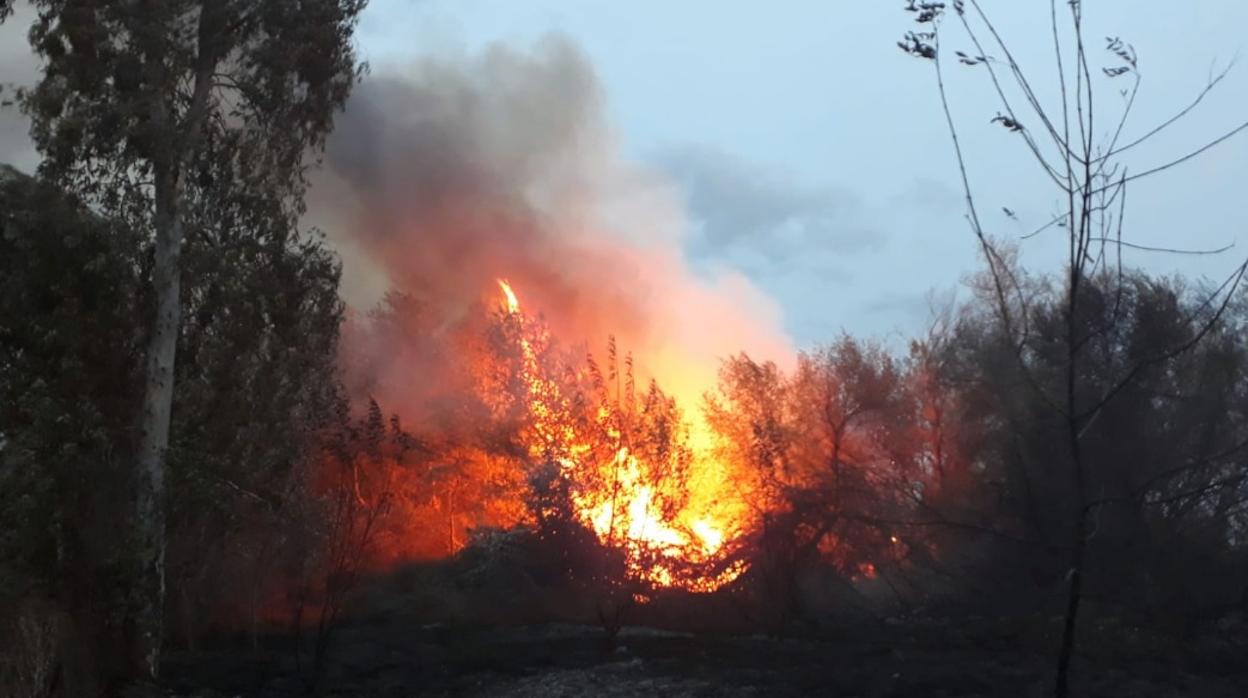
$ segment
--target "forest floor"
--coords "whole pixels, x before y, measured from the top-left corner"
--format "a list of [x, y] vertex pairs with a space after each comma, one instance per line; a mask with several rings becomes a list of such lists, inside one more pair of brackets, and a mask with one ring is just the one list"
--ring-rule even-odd
[[[1023, 647], [1010, 634], [939, 623], [889, 622], [839, 630], [836, 638], [773, 639], [760, 636], [699, 635], [642, 628], [625, 628], [614, 651], [606, 653], [600, 629], [590, 626], [559, 624], [488, 626], [421, 625], [393, 617], [348, 622], [337, 632], [319, 694], [330, 696], [686, 696], [1010, 696], [1016, 698], [1051, 695], [1052, 657]], [[1244, 696], [1248, 682], [1248, 664], [1237, 659], [1240, 647], [1209, 651], [1175, 647], [1172, 652], [1143, 654], [1118, 648], [1076, 658], [1072, 694], [1080, 696]], [[297, 672], [290, 654], [275, 649], [265, 652], [227, 650], [171, 653], [165, 671], [170, 696], [202, 698], [309, 695], [308, 682]]]

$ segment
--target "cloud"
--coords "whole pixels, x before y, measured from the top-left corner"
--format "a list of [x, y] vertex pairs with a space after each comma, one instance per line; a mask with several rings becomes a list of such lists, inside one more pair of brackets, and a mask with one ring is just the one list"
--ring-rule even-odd
[[885, 241], [885, 235], [862, 219], [861, 204], [856, 195], [838, 188], [807, 186], [715, 147], [697, 145], [672, 148], [664, 151], [655, 158], [656, 163], [682, 187], [689, 216], [696, 225], [688, 245], [697, 256], [721, 257], [745, 250], [760, 256], [773, 264], [785, 264], [822, 256], [827, 253], [849, 254], [878, 249]]
[[943, 299], [934, 296], [932, 292], [905, 292], [900, 291], [882, 293], [862, 304], [863, 311], [872, 314], [885, 315], [903, 321], [903, 324], [918, 326], [939, 312]]
[[960, 193], [952, 186], [945, 182], [928, 177], [916, 177], [910, 181], [906, 189], [892, 198], [890, 203], [894, 206], [922, 210], [925, 215], [935, 214], [946, 215], [960, 215], [965, 209], [964, 195]]

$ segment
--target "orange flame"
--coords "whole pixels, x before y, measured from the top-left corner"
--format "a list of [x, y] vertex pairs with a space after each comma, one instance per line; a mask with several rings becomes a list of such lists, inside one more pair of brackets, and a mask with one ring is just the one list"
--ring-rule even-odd
[[[718, 573], [691, 573], [686, 570], [714, 566], [729, 534], [731, 517], [706, 502], [716, 502], [716, 497], [691, 498], [684, 509], [665, 515], [654, 485], [646, 480], [647, 466], [625, 446], [602, 468], [607, 474], [597, 486], [581, 486], [572, 497], [578, 519], [595, 533], [603, 544], [624, 550], [631, 573], [656, 586], [679, 587], [692, 591], [714, 591], [743, 573], [744, 563], [725, 564]], [[584, 484], [591, 480], [593, 464], [586, 462], [591, 447], [578, 436], [571, 425], [559, 424], [554, 403], [559, 401], [558, 387], [541, 377], [532, 343], [524, 334], [519, 341], [526, 374], [529, 406], [535, 422], [535, 438], [528, 448], [537, 457], [553, 442], [565, 442], [568, 455], [558, 461], [565, 475]], [[694, 427], [691, 439], [703, 471], [716, 470], [709, 456], [709, 440], [704, 426], [700, 429]], [[507, 314], [524, 320], [517, 295], [505, 279], [497, 279]], [[701, 483], [714, 481], [703, 476]]]
[[504, 295], [505, 302], [505, 306], [509, 314], [515, 314], [519, 312], [519, 304], [518, 299], [508, 281], [500, 278], [497, 282]]

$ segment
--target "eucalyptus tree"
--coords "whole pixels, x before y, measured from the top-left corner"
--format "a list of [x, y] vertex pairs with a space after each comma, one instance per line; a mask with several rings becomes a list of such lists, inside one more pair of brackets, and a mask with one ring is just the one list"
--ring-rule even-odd
[[[147, 325], [143, 394], [134, 464], [134, 526], [138, 567], [130, 613], [136, 629], [132, 652], [138, 677], [156, 678], [161, 646], [165, 543], [165, 461], [174, 391], [174, 368], [181, 320], [182, 248], [187, 236], [246, 235], [282, 239], [293, 230], [302, 211], [309, 154], [322, 148], [334, 117], [363, 71], [351, 39], [365, 0], [302, 0], [298, 2], [258, 2], [243, 0], [116, 0], [103, 2], [33, 0], [36, 13], [28, 35], [32, 49], [42, 60], [42, 75], [33, 87], [19, 91], [16, 100], [32, 121], [31, 134], [42, 156], [40, 176], [70, 191], [100, 213], [130, 225], [151, 239], [153, 310]], [[12, 15], [13, 0], [0, 0], [0, 20]]]

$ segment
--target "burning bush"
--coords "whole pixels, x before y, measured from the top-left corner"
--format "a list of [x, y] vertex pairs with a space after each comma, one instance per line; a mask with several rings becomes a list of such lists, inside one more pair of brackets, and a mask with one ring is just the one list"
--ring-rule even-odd
[[792, 376], [742, 355], [725, 363], [719, 388], [699, 411], [687, 412], [652, 379], [639, 386], [639, 367], [609, 339], [603, 362], [587, 351], [559, 343], [542, 318], [524, 313], [515, 289], [500, 280], [497, 292], [451, 321], [434, 317], [412, 299], [392, 298], [362, 331], [374, 333], [365, 346], [392, 344], [432, 376], [426, 385], [367, 383], [368, 364], [357, 365], [357, 384], [406, 394], [397, 401], [415, 411], [412, 462], [398, 467], [395, 513], [383, 546], [390, 561], [458, 554], [474, 529], [526, 529], [541, 569], [596, 596], [602, 623], [615, 626], [622, 611], [664, 589], [711, 593], [739, 580], [760, 595], [756, 601], [785, 619], [796, 613], [798, 574], [818, 566], [835, 569], [842, 579], [872, 578], [922, 540], [910, 532], [904, 545], [893, 529], [911, 517], [923, 487], [938, 471], [918, 434], [921, 406], [906, 367], [876, 347], [845, 340], [826, 350], [802, 356]]
[[[675, 402], [652, 380], [640, 389], [630, 355], [620, 356], [613, 340], [608, 343], [605, 363], [556, 343], [542, 321], [522, 314], [514, 292], [503, 282], [503, 302], [491, 312], [483, 305], [440, 333], [439, 340], [420, 343], [421, 359], [436, 365], [434, 374], [441, 377], [401, 404], [414, 404], [419, 415], [413, 437], [422, 451], [413, 466], [405, 468], [396, 501], [403, 530], [387, 537], [392, 560], [438, 550], [430, 530], [446, 530], [441, 555], [459, 551], [469, 528], [526, 525], [546, 535], [571, 522], [591, 532], [603, 547], [620, 552], [628, 575], [649, 586], [713, 589], [735, 577], [717, 559], [726, 534], [714, 514], [692, 489], [701, 468], [708, 467], [691, 446], [690, 424]], [[412, 320], [399, 314], [411, 310], [410, 304], [393, 298], [386, 312], [376, 315], [370, 331], [389, 334]], [[424, 525], [440, 514], [446, 517], [446, 527]], [[440, 415], [436, 406], [453, 406]]]

